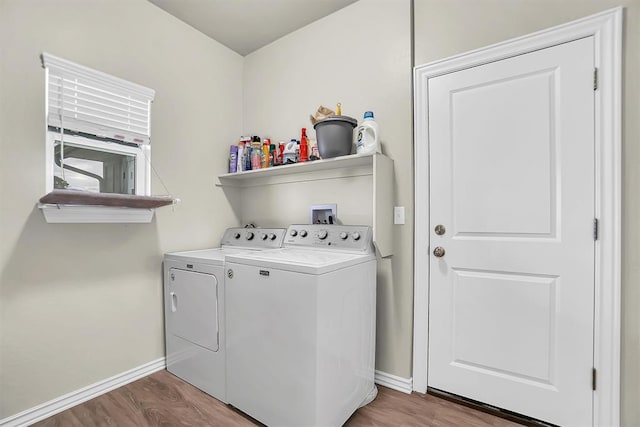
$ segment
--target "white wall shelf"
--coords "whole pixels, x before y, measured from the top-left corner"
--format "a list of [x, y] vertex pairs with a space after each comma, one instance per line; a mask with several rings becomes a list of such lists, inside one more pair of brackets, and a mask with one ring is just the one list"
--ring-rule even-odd
[[291, 182], [298, 182], [311, 179], [336, 178], [351, 176], [371, 175], [375, 155], [350, 155], [330, 159], [299, 163], [242, 172], [225, 174], [218, 176], [219, 182], [216, 186], [225, 186], [242, 187]]
[[382, 154], [352, 155], [323, 160], [279, 166], [271, 168], [219, 175], [216, 186], [225, 188], [229, 187], [242, 188], [299, 182], [335, 179], [358, 176], [370, 176], [373, 182], [372, 189], [373, 237], [376, 248], [381, 257], [393, 256], [393, 241], [392, 237], [393, 215], [393, 160]]

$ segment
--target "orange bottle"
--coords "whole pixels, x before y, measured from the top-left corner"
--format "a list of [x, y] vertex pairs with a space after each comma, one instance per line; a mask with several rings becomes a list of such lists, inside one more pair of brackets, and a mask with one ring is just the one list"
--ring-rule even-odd
[[265, 168], [269, 167], [269, 157], [270, 143], [270, 139], [266, 138], [265, 137], [262, 148], [263, 155], [261, 161], [261, 168]]

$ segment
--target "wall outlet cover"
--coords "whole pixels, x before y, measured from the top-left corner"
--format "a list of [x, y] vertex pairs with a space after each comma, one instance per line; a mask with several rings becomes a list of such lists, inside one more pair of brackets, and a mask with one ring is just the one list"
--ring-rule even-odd
[[337, 224], [337, 204], [325, 204], [323, 205], [311, 205], [309, 212], [309, 224]]

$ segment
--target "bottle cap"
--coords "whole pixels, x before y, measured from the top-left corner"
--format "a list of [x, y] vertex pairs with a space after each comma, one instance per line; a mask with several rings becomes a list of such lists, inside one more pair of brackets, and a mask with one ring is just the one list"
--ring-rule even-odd
[[276, 145], [274, 144], [270, 144], [270, 150], [274, 150], [276, 149]]
[[374, 117], [374, 113], [371, 111], [366, 111], [364, 114], [364, 119], [369, 119], [367, 118], [373, 119]]
[[252, 138], [252, 142], [260, 142], [261, 140], [259, 136], [253, 136]]

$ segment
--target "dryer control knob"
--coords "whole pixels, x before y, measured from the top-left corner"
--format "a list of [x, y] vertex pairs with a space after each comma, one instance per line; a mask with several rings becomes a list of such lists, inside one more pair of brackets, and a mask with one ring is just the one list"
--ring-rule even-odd
[[234, 235], [235, 240], [236, 239], [239, 239], [241, 236], [242, 235], [238, 232], [237, 231]]
[[245, 235], [246, 239], [248, 240], [252, 240], [254, 237], [254, 233], [252, 232], [247, 232]]
[[318, 234], [318, 238], [322, 240], [326, 239], [328, 235], [328, 234], [327, 230], [320, 230]]
[[360, 233], [358, 232], [353, 232], [352, 235], [353, 239], [356, 240], [356, 241], [360, 239]]
[[292, 229], [291, 228], [290, 235], [293, 237], [297, 236], [298, 232], [296, 231], [298, 230]]
[[264, 240], [266, 240], [268, 236], [266, 235], [268, 234], [262, 233], [261, 235], [261, 239]]
[[270, 233], [268, 237], [269, 237], [270, 240], [275, 240], [277, 236], [275, 235], [277, 234], [271, 233]]
[[346, 232], [342, 232], [340, 233], [340, 237], [342, 240], [346, 240], [348, 236], [348, 233]]
[[300, 232], [300, 236], [304, 238], [304, 236], [305, 238], [308, 234], [306, 230], [301, 230]]

